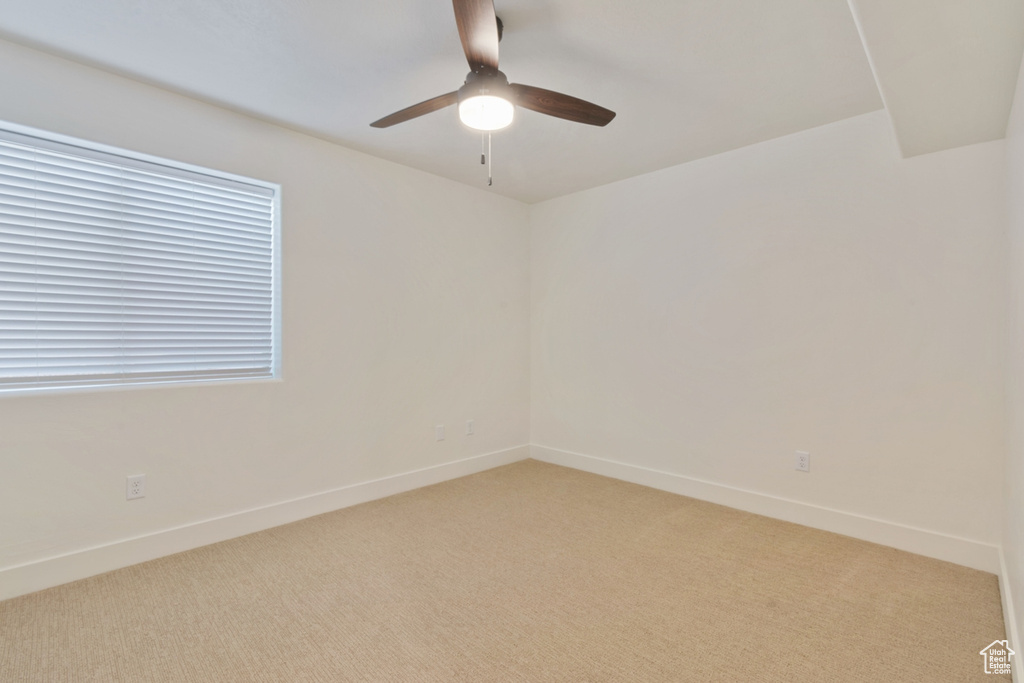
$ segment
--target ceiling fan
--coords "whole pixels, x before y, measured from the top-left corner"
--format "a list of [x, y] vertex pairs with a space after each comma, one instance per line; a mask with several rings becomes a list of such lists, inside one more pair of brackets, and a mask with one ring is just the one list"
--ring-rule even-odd
[[500, 40], [503, 26], [495, 12], [492, 0], [453, 0], [455, 16], [463, 48], [471, 70], [462, 86], [457, 90], [419, 103], [384, 117], [369, 125], [378, 128], [386, 128], [458, 103], [460, 120], [469, 127], [483, 131], [500, 130], [513, 122], [515, 106], [571, 121], [604, 127], [616, 116], [615, 112], [583, 100], [553, 91], [521, 84], [510, 84], [506, 76], [498, 69]]

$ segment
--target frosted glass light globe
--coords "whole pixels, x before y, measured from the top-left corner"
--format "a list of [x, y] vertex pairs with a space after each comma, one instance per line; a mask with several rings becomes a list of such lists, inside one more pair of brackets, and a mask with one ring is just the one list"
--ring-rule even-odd
[[511, 102], [503, 98], [490, 95], [478, 95], [464, 99], [459, 105], [459, 116], [461, 121], [470, 128], [483, 131], [492, 131], [504, 128], [511, 124], [514, 118], [514, 107]]

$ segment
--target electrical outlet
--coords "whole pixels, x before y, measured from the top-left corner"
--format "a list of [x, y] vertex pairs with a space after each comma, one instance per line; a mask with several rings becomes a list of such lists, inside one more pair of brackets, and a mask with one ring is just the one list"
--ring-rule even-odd
[[436, 441], [441, 441], [445, 439], [445, 429], [444, 425], [435, 425], [435, 437]]
[[809, 462], [810, 456], [809, 452], [796, 451], [795, 467], [796, 471], [809, 472]]
[[126, 500], [130, 500], [145, 497], [145, 474], [137, 475], [128, 476], [126, 480]]
[[472, 435], [475, 433], [474, 429], [474, 421], [469, 419], [466, 423], [466, 435]]

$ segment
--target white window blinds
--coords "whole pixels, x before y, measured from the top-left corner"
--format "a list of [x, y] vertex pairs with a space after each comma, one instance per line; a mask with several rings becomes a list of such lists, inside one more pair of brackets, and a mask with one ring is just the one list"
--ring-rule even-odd
[[275, 190], [271, 187], [0, 130], [0, 389], [80, 386], [148, 382], [272, 377], [275, 371]]

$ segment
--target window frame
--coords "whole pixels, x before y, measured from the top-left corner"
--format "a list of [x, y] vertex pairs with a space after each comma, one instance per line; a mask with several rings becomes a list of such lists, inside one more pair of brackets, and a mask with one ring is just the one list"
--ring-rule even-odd
[[31, 380], [5, 385], [0, 382], [0, 399], [12, 396], [138, 389], [161, 387], [165, 388], [184, 387], [211, 384], [222, 385], [282, 382], [282, 343], [281, 308], [283, 284], [282, 279], [282, 188], [280, 184], [151, 154], [62, 134], [7, 121], [0, 120], [0, 139], [30, 138], [32, 143], [44, 149], [63, 151], [69, 146], [83, 157], [112, 162], [150, 172], [156, 169], [166, 169], [177, 178], [214, 179], [229, 187], [233, 184], [264, 189], [272, 193], [270, 274], [271, 280], [271, 311], [270, 330], [271, 348], [270, 375], [254, 377], [179, 377], [132, 379], [130, 374], [119, 378], [112, 377], [67, 384], [57, 384], [50, 380], [33, 385]]

